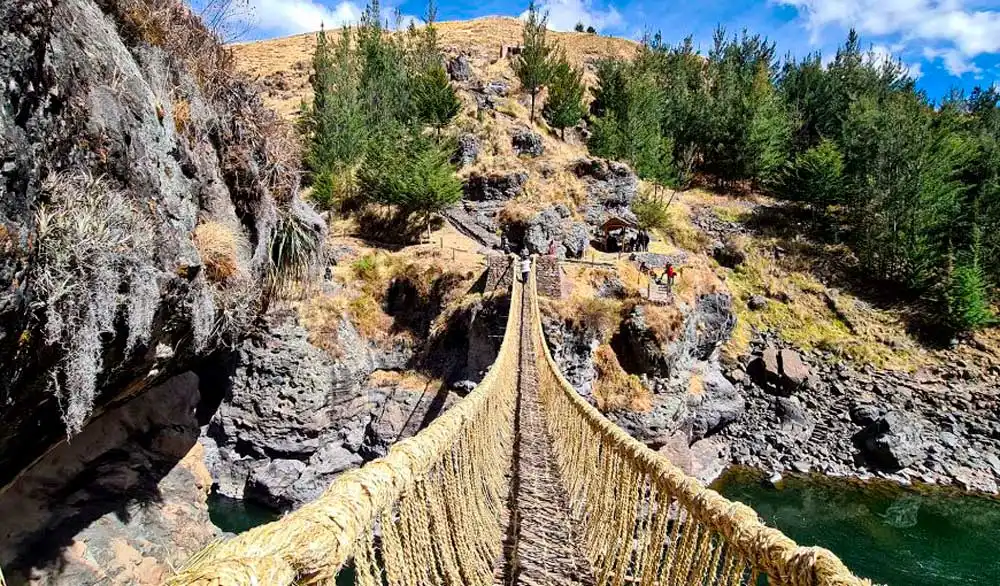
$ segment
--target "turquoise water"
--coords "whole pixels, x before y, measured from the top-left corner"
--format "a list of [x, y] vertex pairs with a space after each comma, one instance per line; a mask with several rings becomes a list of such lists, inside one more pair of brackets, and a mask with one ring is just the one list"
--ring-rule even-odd
[[[890, 586], [1000, 586], [1000, 502], [956, 493], [912, 491], [887, 484], [861, 484], [830, 479], [791, 477], [783, 480], [776, 489], [745, 473], [729, 473], [713, 486], [728, 498], [739, 500], [753, 507], [765, 522], [780, 529], [801, 544], [823, 546], [833, 551], [857, 574]], [[262, 507], [213, 494], [208, 501], [211, 521], [224, 530], [235, 534], [278, 518], [279, 514]], [[347, 567], [337, 579], [339, 586], [354, 584], [353, 571]]]
[[832, 550], [857, 574], [891, 586], [1000, 586], [1000, 502], [979, 497], [949, 493], [906, 490], [890, 485], [867, 485], [827, 479], [787, 478], [775, 489], [746, 474], [734, 473], [721, 478], [714, 487], [728, 498], [741, 501], [754, 508], [765, 522], [781, 530], [802, 545], [818, 545]]
[[208, 509], [211, 522], [224, 531], [231, 533], [238, 534], [257, 526], [279, 519], [281, 514], [265, 507], [238, 499], [234, 499], [224, 496], [213, 491], [208, 498]]
[[[219, 494], [213, 491], [209, 496], [207, 503], [211, 522], [224, 531], [231, 533], [238, 534], [257, 526], [265, 524], [280, 518], [282, 514], [265, 507], [239, 499], [233, 499]], [[346, 567], [338, 575], [336, 581], [337, 586], [352, 586], [355, 582], [354, 568]]]

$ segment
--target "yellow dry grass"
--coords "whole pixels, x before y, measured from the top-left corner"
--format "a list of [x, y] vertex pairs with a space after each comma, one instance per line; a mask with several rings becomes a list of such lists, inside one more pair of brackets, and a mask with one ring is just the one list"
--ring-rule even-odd
[[[238, 68], [254, 76], [264, 78], [280, 74], [289, 90], [266, 97], [266, 103], [285, 117], [297, 112], [303, 100], [311, 100], [308, 78], [316, 42], [316, 33], [306, 33], [288, 37], [232, 45]], [[482, 75], [492, 79], [514, 80], [508, 59], [499, 59], [502, 45], [516, 45], [521, 43], [522, 23], [518, 19], [502, 17], [488, 17], [473, 20], [442, 22], [437, 24], [440, 46], [448, 53], [467, 52]], [[595, 80], [592, 63], [602, 57], [616, 57], [629, 58], [635, 55], [639, 44], [632, 40], [581, 33], [552, 32], [550, 36], [564, 48], [571, 63], [585, 69], [584, 81], [591, 85]], [[336, 35], [337, 31], [330, 30], [327, 34]]]
[[212, 282], [221, 283], [233, 276], [239, 271], [239, 250], [240, 244], [239, 237], [236, 232], [226, 225], [218, 222], [211, 221], [197, 225], [194, 234], [194, 241], [201, 257], [207, 278]]
[[594, 384], [593, 393], [598, 409], [604, 412], [629, 410], [628, 411], [646, 412], [652, 408], [652, 394], [642, 383], [637, 376], [628, 373], [623, 370], [613, 349], [608, 344], [603, 344], [597, 348], [594, 357], [594, 361], [597, 377]]
[[176, 98], [173, 103], [173, 118], [176, 131], [181, 134], [186, 134], [190, 128], [191, 118], [191, 105], [188, 100], [181, 98]]
[[367, 379], [366, 384], [371, 386], [380, 388], [391, 387], [413, 392], [423, 392], [430, 388], [435, 388], [441, 384], [441, 381], [434, 379], [416, 371], [376, 370]]

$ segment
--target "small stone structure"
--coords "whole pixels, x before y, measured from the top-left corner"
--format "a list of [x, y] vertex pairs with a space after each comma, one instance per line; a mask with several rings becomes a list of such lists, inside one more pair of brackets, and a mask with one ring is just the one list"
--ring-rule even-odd
[[562, 272], [558, 257], [547, 256], [538, 256], [536, 259], [536, 268], [537, 288], [538, 294], [547, 297], [557, 299], [561, 298], [562, 294]]
[[511, 57], [515, 55], [521, 54], [523, 51], [523, 46], [517, 45], [502, 45], [501, 48], [500, 58], [503, 59]]
[[487, 256], [487, 271], [485, 289], [487, 293], [498, 289], [502, 291], [509, 291], [512, 285], [514, 276], [514, 269], [512, 264], [514, 259], [514, 255], [491, 254]]

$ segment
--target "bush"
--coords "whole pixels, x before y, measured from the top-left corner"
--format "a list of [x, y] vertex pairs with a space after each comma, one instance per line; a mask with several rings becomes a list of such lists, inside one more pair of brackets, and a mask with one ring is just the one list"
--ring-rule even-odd
[[197, 226], [194, 233], [194, 241], [200, 255], [208, 279], [213, 282], [220, 283], [235, 275], [239, 269], [239, 241], [236, 233], [226, 225], [218, 222], [207, 222]]
[[270, 242], [270, 254], [267, 279], [267, 296], [271, 297], [287, 289], [295, 281], [308, 281], [312, 275], [313, 268], [319, 265], [322, 257], [324, 230], [322, 222], [305, 204], [296, 199], [289, 208], [279, 208], [279, 217]]
[[655, 230], [666, 231], [669, 227], [671, 222], [669, 210], [669, 201], [665, 201], [662, 197], [654, 196], [647, 193], [642, 193], [631, 203], [631, 208], [636, 217], [640, 228], [647, 230]]
[[953, 270], [945, 296], [949, 326], [957, 331], [970, 331], [993, 325], [998, 321], [992, 311], [988, 291], [989, 291], [985, 275], [978, 262], [966, 260], [957, 264]]
[[37, 212], [37, 247], [29, 278], [32, 294], [44, 309], [47, 345], [59, 345], [66, 352], [51, 383], [60, 401], [67, 435], [74, 435], [83, 427], [92, 409], [98, 376], [101, 372], [102, 335], [116, 335], [115, 322], [120, 312], [125, 311], [128, 335], [125, 345], [127, 353], [148, 339], [160, 295], [152, 258], [155, 231], [151, 222], [124, 194], [113, 189], [102, 180], [80, 175], [54, 175], [42, 186], [48, 201]]

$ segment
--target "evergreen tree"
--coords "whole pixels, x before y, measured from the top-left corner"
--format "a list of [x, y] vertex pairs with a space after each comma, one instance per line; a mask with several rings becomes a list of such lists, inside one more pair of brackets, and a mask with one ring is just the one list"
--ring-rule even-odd
[[448, 75], [441, 63], [435, 63], [415, 78], [413, 86], [413, 99], [418, 119], [434, 127], [440, 135], [441, 128], [448, 125], [460, 110], [461, 103], [454, 89], [451, 85]]
[[531, 94], [530, 122], [534, 122], [536, 96], [540, 90], [550, 81], [553, 65], [553, 55], [555, 47], [547, 41], [547, 14], [540, 16], [534, 0], [530, 1], [528, 15], [523, 28], [522, 52], [516, 56], [513, 65], [514, 71], [521, 83], [524, 90]]
[[349, 28], [344, 28], [337, 44], [331, 48], [323, 28], [318, 35], [314, 64], [315, 71], [313, 79], [314, 100], [305, 117], [308, 137], [308, 146], [305, 161], [313, 179], [313, 198], [321, 207], [329, 209], [336, 202], [353, 195], [354, 169], [364, 154], [368, 139], [366, 120], [359, 93], [357, 64], [351, 49], [351, 34]]
[[828, 206], [842, 203], [844, 184], [844, 166], [843, 157], [835, 142], [825, 138], [818, 145], [807, 150], [786, 165], [779, 187], [781, 195], [788, 199], [807, 203], [815, 208], [824, 209]]
[[562, 137], [565, 141], [565, 128], [576, 125], [585, 113], [583, 98], [585, 90], [582, 80], [582, 72], [571, 66], [564, 53], [560, 52], [553, 68], [547, 100], [542, 113], [547, 122], [553, 127], [561, 130]]

